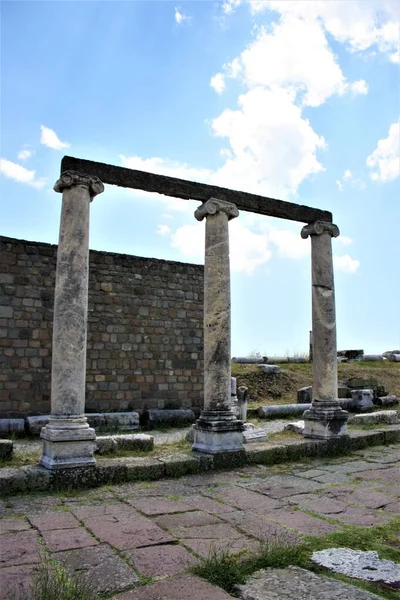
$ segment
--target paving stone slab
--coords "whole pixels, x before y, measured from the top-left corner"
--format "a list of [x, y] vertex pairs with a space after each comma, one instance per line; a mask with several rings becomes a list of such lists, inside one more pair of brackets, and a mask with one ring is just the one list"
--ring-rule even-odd
[[275, 522], [288, 527], [293, 528], [305, 534], [314, 536], [323, 535], [323, 534], [338, 530], [338, 526], [326, 522], [301, 511], [278, 510], [271, 513], [269, 518]]
[[222, 514], [236, 511], [234, 507], [227, 505], [222, 502], [200, 495], [196, 495], [184, 499], [193, 509], [200, 509], [211, 514]]
[[15, 566], [3, 568], [0, 569], [0, 600], [7, 600], [28, 597], [32, 586], [32, 578], [34, 574], [35, 567], [31, 565], [23, 565], [19, 566]]
[[77, 528], [69, 529], [47, 530], [42, 532], [42, 534], [45, 544], [50, 551], [54, 552], [75, 549], [98, 545], [99, 542], [93, 537], [82, 527], [75, 527]]
[[294, 475], [298, 477], [302, 477], [308, 479], [313, 479], [314, 477], [326, 475], [327, 474], [327, 470], [317, 469], [309, 469], [305, 471], [296, 471], [295, 470]]
[[97, 546], [82, 549], [59, 552], [53, 557], [64, 566], [70, 575], [75, 575], [81, 578], [98, 592], [102, 594], [114, 593], [126, 589], [139, 583], [139, 579], [136, 573], [106, 544], [102, 544]]
[[393, 497], [379, 492], [374, 492], [369, 489], [356, 489], [352, 494], [348, 496], [347, 501], [352, 504], [360, 504], [368, 508], [375, 509], [382, 508], [389, 504], [393, 503], [394, 499]]
[[12, 532], [27, 530], [31, 528], [30, 524], [28, 522], [25, 518], [0, 518], [0, 535], [5, 533]]
[[48, 511], [35, 515], [28, 515], [27, 517], [31, 524], [41, 532], [50, 530], [67, 529], [75, 528], [79, 526], [79, 522], [72, 513], [64, 511]]
[[218, 518], [211, 514], [200, 511], [191, 511], [191, 512], [172, 514], [168, 514], [157, 517], [154, 520], [157, 524], [164, 529], [169, 529], [173, 527], [189, 527], [207, 525], [220, 524], [221, 522]]
[[256, 516], [249, 514], [245, 511], [239, 511], [221, 516], [222, 518], [241, 530], [245, 535], [253, 537], [263, 542], [267, 541], [273, 544], [285, 544], [290, 546], [298, 544], [301, 540], [299, 535], [294, 532], [284, 528], [279, 525], [268, 520], [262, 516]]
[[254, 574], [245, 585], [239, 586], [240, 592], [239, 597], [243, 600], [357, 600], [381, 600], [378, 596], [351, 585], [321, 575], [317, 575], [307, 570], [296, 567], [290, 567], [286, 569], [268, 569], [260, 571]]
[[192, 507], [188, 504], [179, 500], [171, 500], [166, 498], [154, 497], [147, 497], [145, 498], [131, 500], [127, 500], [128, 503], [138, 510], [142, 512], [146, 515], [157, 515], [169, 513], [177, 513], [192, 510]]
[[248, 555], [248, 553], [257, 553], [260, 549], [260, 543], [247, 537], [243, 536], [241, 538], [235, 539], [190, 539], [190, 538], [182, 540], [182, 544], [199, 556], [203, 558], [206, 558], [213, 554], [225, 552], [243, 554], [243, 556]]
[[289, 503], [299, 506], [304, 509], [319, 514], [332, 516], [343, 512], [346, 510], [347, 504], [339, 500], [327, 497], [314, 495], [315, 494], [302, 494], [290, 497], [289, 499]]
[[33, 531], [18, 531], [14, 533], [7, 533], [1, 536], [0, 551], [0, 567], [5, 566], [12, 566], [24, 564], [32, 564], [40, 562], [40, 553], [42, 548], [39, 542], [39, 536], [37, 531], [31, 530]]
[[366, 527], [370, 527], [387, 523], [393, 518], [393, 514], [389, 514], [385, 512], [381, 511], [380, 512], [365, 508], [361, 506], [349, 506], [344, 513], [335, 516], [335, 519], [345, 524], [362, 526]]
[[338, 473], [344, 473], [349, 474], [367, 470], [371, 468], [376, 469], [382, 469], [387, 468], [387, 465], [381, 465], [377, 463], [372, 464], [367, 461], [348, 461], [350, 462], [345, 462], [334, 464], [324, 466], [324, 470], [331, 471]]
[[233, 539], [242, 537], [238, 531], [226, 523], [222, 523], [218, 524], [188, 527], [170, 527], [170, 533], [179, 539], [189, 538], [210, 539]]
[[219, 588], [210, 584], [195, 576], [179, 576], [174, 578], [169, 578], [151, 585], [145, 586], [135, 590], [114, 596], [112, 600], [224, 600], [233, 599], [231, 596]]
[[164, 545], [147, 547], [125, 552], [124, 556], [131, 560], [138, 571], [143, 575], [150, 577], [162, 577], [176, 575], [184, 572], [199, 561], [183, 547], [179, 545], [174, 545], [166, 544]]
[[312, 492], [324, 487], [313, 481], [294, 476], [283, 476], [275, 475], [248, 487], [252, 488], [251, 489], [274, 498], [283, 498], [287, 496], [291, 496], [296, 494]]
[[350, 483], [354, 480], [351, 476], [345, 473], [337, 472], [332, 472], [325, 475], [316, 477], [311, 481], [318, 482], [321, 484], [339, 484]]
[[245, 488], [240, 486], [228, 486], [211, 493], [212, 496], [217, 497], [220, 501], [241, 509], [254, 511], [261, 514], [268, 513], [269, 511], [283, 506], [283, 503], [273, 498], [269, 498], [262, 494]]
[[131, 518], [126, 518], [118, 520], [111, 516], [107, 521], [104, 516], [102, 519], [94, 518], [84, 520], [86, 526], [100, 541], [108, 543], [119, 550], [123, 550], [167, 543], [176, 542], [175, 538], [165, 532], [155, 524], [150, 521]]

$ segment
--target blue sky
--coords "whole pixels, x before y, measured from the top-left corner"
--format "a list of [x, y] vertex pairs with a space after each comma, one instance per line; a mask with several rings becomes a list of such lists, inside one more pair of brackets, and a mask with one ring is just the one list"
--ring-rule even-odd
[[[52, 191], [64, 154], [226, 186], [330, 210], [342, 235], [333, 241], [336, 289], [338, 347], [380, 352], [400, 347], [400, 277], [399, 236], [400, 215], [399, 120], [400, 108], [399, 67], [399, 10], [394, 0], [304, 1], [242, 0], [182, 2], [158, 1], [1, 1], [2, 102], [1, 117], [1, 194], [0, 233], [10, 237], [57, 243], [62, 196]], [[232, 355], [259, 351], [268, 355], [307, 352], [311, 319], [310, 268], [309, 241], [300, 239], [301, 224], [242, 213], [230, 225], [232, 284]], [[91, 248], [202, 264], [204, 255], [204, 223], [197, 223], [192, 215], [198, 203], [109, 187], [91, 204]]]

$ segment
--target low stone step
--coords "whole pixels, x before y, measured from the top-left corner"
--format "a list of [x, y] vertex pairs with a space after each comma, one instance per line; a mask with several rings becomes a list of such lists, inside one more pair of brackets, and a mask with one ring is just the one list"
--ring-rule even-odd
[[[116, 412], [114, 413], [90, 413], [84, 414], [87, 418], [89, 425], [97, 431], [126, 431], [137, 430], [139, 427], [139, 413], [135, 412]], [[49, 421], [51, 415], [41, 415], [37, 416], [27, 417], [28, 428], [31, 435], [40, 435], [41, 430]]]

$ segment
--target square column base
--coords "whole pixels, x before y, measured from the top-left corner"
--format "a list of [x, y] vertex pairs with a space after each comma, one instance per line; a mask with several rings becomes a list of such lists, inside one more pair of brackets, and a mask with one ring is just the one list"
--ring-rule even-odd
[[227, 412], [226, 419], [222, 417], [217, 421], [215, 413], [210, 411], [209, 415], [203, 414], [193, 427], [194, 433], [194, 442], [192, 446], [192, 450], [204, 453], [215, 454], [230, 452], [238, 452], [243, 451], [243, 422], [235, 418], [232, 413]]
[[347, 426], [348, 412], [343, 410], [336, 404], [325, 404], [313, 403], [312, 407], [304, 412], [303, 417], [305, 423], [303, 436], [307, 438], [324, 439], [328, 439], [348, 436]]
[[51, 470], [90, 466], [94, 466], [96, 462], [93, 455], [95, 444], [96, 434], [94, 429], [88, 427], [72, 429], [63, 429], [47, 428], [47, 426], [41, 430], [41, 437], [43, 440], [43, 453], [39, 461], [40, 465]]

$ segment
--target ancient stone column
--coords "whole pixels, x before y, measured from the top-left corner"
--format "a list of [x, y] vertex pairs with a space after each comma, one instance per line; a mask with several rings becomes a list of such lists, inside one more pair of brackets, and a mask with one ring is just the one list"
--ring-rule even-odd
[[318, 221], [303, 227], [301, 234], [303, 239], [311, 238], [312, 282], [312, 321], [313, 343], [313, 359], [312, 368], [313, 374], [312, 399], [312, 408], [304, 412], [305, 427], [303, 436], [323, 439], [347, 435], [347, 422], [348, 413], [339, 407], [338, 394], [336, 329], [334, 279], [331, 238], [339, 235], [339, 228], [331, 223]]
[[90, 428], [84, 415], [85, 406], [86, 354], [89, 257], [89, 211], [90, 203], [94, 196], [104, 191], [104, 186], [98, 178], [71, 171], [65, 171], [55, 185], [54, 190], [63, 194], [56, 274], [53, 325], [51, 391], [51, 415], [49, 423], [42, 429], [41, 436], [44, 441], [40, 464], [49, 469], [57, 469], [93, 465], [95, 461], [93, 454], [95, 435], [94, 429]]
[[212, 198], [196, 209], [195, 218], [200, 221], [206, 218], [205, 245], [204, 293], [204, 408], [194, 427], [194, 439], [193, 450], [214, 454], [224, 452], [231, 452], [243, 450], [243, 422], [237, 419], [233, 411], [231, 403], [231, 310], [230, 287], [229, 242], [228, 221], [238, 216], [239, 212], [235, 204]]

